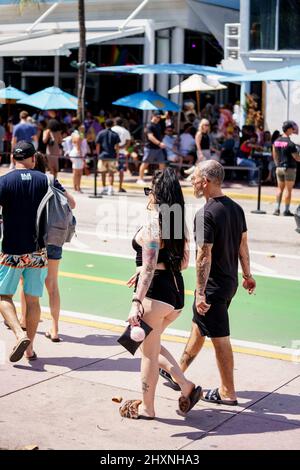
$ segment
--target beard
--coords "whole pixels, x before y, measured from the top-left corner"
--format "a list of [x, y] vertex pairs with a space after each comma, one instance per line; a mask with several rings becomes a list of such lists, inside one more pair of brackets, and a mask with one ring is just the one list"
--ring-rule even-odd
[[194, 190], [194, 196], [198, 199], [199, 199], [203, 197], [204, 197], [203, 190], [198, 190], [198, 192], [195, 188]]

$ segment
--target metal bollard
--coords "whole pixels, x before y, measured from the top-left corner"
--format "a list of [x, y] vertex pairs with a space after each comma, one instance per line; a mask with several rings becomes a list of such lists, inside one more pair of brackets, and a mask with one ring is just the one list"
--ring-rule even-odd
[[262, 172], [262, 168], [260, 164], [258, 167], [258, 188], [257, 205], [257, 209], [252, 211], [251, 212], [251, 213], [258, 214], [266, 214], [266, 211], [264, 211], [260, 209], [261, 205], [261, 188]]
[[102, 198], [102, 195], [98, 194], [97, 191], [97, 184], [98, 166], [98, 155], [95, 155], [95, 159], [94, 178], [94, 193], [91, 195], [89, 195], [89, 198]]

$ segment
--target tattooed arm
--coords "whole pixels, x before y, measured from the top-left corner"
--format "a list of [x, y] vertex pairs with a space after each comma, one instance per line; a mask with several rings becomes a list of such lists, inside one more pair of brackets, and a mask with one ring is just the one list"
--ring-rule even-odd
[[198, 248], [196, 262], [196, 275], [197, 279], [196, 292], [196, 307], [197, 311], [200, 315], [204, 315], [209, 310], [210, 306], [206, 301], [205, 291], [211, 267], [211, 258], [212, 244], [208, 243], [203, 243], [202, 245], [198, 245]]
[[239, 258], [242, 269], [243, 276], [244, 280], [243, 282], [243, 286], [251, 295], [254, 291], [256, 286], [256, 283], [252, 276], [251, 272], [250, 271], [250, 257], [247, 238], [247, 232], [243, 232], [239, 250]]
[[[134, 298], [142, 302], [144, 299], [152, 281], [157, 262], [160, 245], [160, 234], [158, 217], [156, 217], [143, 229], [140, 241], [143, 247], [143, 264], [140, 273], [136, 291]], [[131, 310], [128, 319], [129, 323], [133, 325], [138, 323], [141, 312], [140, 303], [138, 302], [133, 302]]]

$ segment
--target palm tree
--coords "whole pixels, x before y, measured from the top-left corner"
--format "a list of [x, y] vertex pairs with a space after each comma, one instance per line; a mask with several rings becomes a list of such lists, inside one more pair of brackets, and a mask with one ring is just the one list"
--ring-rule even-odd
[[[17, 2], [19, 6], [21, 13], [25, 7], [35, 3], [39, 8], [40, 1], [38, 0], [18, 0]], [[42, 1], [44, 0], [40, 0]]]
[[77, 117], [83, 123], [85, 111], [84, 107], [85, 95], [86, 73], [86, 37], [85, 14], [85, 0], [78, 0], [78, 9], [79, 27], [80, 41], [78, 55], [78, 104]]
[[[85, 113], [84, 105], [85, 99], [86, 69], [86, 37], [85, 14], [85, 0], [78, 0], [78, 12], [79, 26], [80, 42], [78, 56], [78, 105], [77, 116], [80, 121], [83, 122]], [[43, 0], [17, 0], [21, 13], [25, 7], [35, 3], [38, 7]]]

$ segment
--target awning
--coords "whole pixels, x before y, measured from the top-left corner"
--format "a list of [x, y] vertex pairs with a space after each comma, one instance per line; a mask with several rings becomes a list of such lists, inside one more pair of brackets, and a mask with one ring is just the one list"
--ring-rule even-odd
[[[14, 37], [10, 37], [0, 38], [0, 57], [23, 56], [69, 56], [71, 53], [70, 49], [79, 47], [79, 31], [68, 32], [52, 30], [54, 31], [41, 31], [30, 34], [24, 34]], [[121, 30], [117, 29], [111, 30], [87, 32], [86, 37], [87, 45], [104, 43], [103, 42], [119, 38], [128, 37], [144, 33], [144, 27], [134, 27]]]
[[221, 7], [233, 9], [238, 10], [240, 9], [240, 0], [194, 0], [200, 3], [204, 3], [211, 4], [217, 6], [221, 6]]
[[239, 75], [233, 78], [223, 78], [219, 81], [226, 82], [242, 82], [265, 81], [300, 81], [300, 65], [296, 65], [292, 66], [284, 67], [258, 73], [251, 73]]

